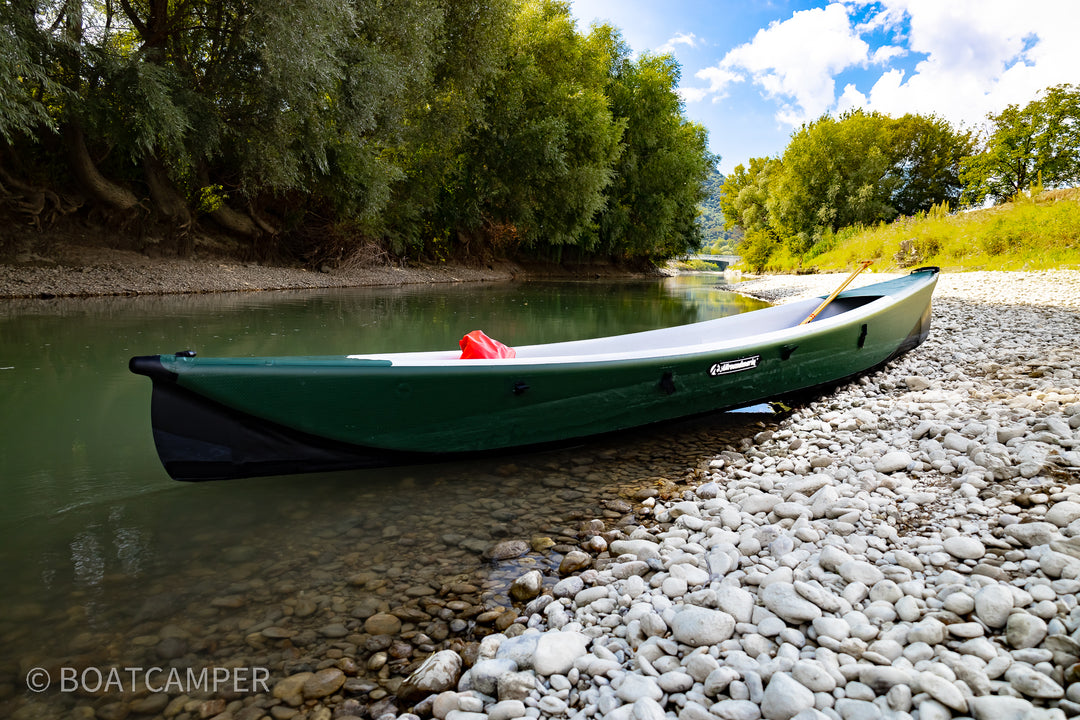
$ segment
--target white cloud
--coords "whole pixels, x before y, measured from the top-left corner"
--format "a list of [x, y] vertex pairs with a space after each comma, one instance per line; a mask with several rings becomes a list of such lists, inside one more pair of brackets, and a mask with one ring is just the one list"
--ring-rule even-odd
[[[751, 40], [730, 50], [718, 63], [693, 75], [708, 84], [682, 90], [687, 101], [726, 98], [733, 84], [749, 81], [773, 104], [777, 121], [793, 128], [826, 112], [838, 113], [858, 107], [896, 115], [912, 112], [939, 115], [958, 125], [979, 125], [990, 112], [998, 112], [1009, 104], [1027, 104], [1043, 88], [1065, 82], [1080, 83], [1080, 41], [1076, 36], [1076, 0], [1027, 0], [1019, 7], [1014, 0], [839, 0], [824, 7], [801, 11], [758, 31]], [[848, 83], [837, 97], [837, 77], [852, 68], [873, 74], [854, 83]]]
[[685, 45], [691, 48], [697, 47], [699, 39], [694, 33], [677, 33], [677, 34], [655, 49], [656, 53], [661, 54], [674, 53], [678, 45]]
[[744, 71], [766, 95], [781, 105], [776, 117], [785, 124], [795, 125], [816, 118], [835, 104], [835, 75], [850, 67], [867, 63], [869, 58], [869, 45], [854, 32], [846, 7], [839, 2], [825, 7], [796, 12], [789, 20], [773, 23], [757, 32], [752, 40], [729, 51], [717, 66], [698, 72], [697, 77], [711, 80], [710, 91], [722, 94], [728, 84], [742, 79]]
[[875, 49], [870, 59], [871, 64], [877, 64], [886, 65], [892, 60], [907, 55], [908, 51], [901, 47], [893, 45], [885, 45]]
[[935, 113], [957, 124], [975, 125], [982, 122], [987, 113], [998, 112], [1009, 104], [1027, 104], [1043, 87], [1080, 80], [1080, 45], [1075, 38], [1075, 25], [1065, 19], [1076, 15], [1075, 0], [1029, 0], [1020, 8], [1009, 0], [953, 0], [945, 4], [934, 0], [883, 0], [891, 18], [907, 18], [910, 26], [908, 50], [925, 56], [906, 80], [891, 73], [884, 74], [870, 90], [868, 108], [895, 114], [907, 112]]
[[678, 92], [684, 103], [688, 103], [699, 102], [705, 99], [709, 94], [709, 90], [702, 88], [687, 88], [679, 87]]
[[742, 74], [717, 66], [706, 68], [695, 73], [695, 77], [709, 82], [708, 88], [684, 88], [684, 96], [690, 101], [691, 93], [696, 100], [701, 100], [710, 95], [715, 96], [714, 101], [726, 96], [728, 87], [733, 84], [744, 81], [745, 78]]
[[846, 111], [866, 107], [868, 103], [866, 96], [862, 93], [852, 84], [847, 84], [844, 89], [836, 104], [836, 113], [842, 113]]

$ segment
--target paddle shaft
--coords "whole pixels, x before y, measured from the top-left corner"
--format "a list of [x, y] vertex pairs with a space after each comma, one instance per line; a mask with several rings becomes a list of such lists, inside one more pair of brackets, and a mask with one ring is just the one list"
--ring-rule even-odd
[[872, 264], [872, 260], [861, 261], [859, 265], [845, 281], [830, 295], [805, 319], [800, 324], [800, 325], [809, 323], [815, 319], [819, 313], [833, 301], [855, 278], [855, 277], [867, 267]]

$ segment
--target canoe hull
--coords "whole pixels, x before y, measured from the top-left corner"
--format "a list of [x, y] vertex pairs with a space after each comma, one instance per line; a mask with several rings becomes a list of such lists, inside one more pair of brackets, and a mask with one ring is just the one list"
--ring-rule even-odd
[[[761, 316], [765, 331], [740, 340], [701, 343], [669, 351], [605, 353], [549, 358], [560, 346], [535, 346], [535, 360], [524, 347], [514, 361], [409, 364], [411, 356], [332, 358], [255, 358], [209, 359], [169, 356], [133, 357], [130, 369], [153, 379], [152, 420], [155, 444], [167, 472], [176, 479], [202, 480], [393, 465], [465, 457], [494, 451], [549, 445], [625, 429], [819, 391], [874, 369], [923, 342], [930, 328], [930, 301], [937, 270], [926, 270], [920, 276], [843, 293], [826, 320], [788, 329], [780, 312]], [[737, 324], [715, 321], [699, 324], [702, 333], [718, 333]], [[627, 343], [664, 342], [666, 335], [643, 333]], [[684, 326], [692, 336], [698, 326]]]

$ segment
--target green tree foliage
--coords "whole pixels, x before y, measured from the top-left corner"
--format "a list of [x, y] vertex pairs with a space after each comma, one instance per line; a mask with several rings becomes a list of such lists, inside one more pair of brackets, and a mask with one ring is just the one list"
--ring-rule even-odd
[[10, 143], [15, 135], [32, 132], [38, 127], [53, 128], [54, 124], [42, 99], [43, 92], [54, 93], [53, 85], [43, 61], [42, 37], [34, 21], [33, 7], [25, 3], [7, 2], [0, 6], [0, 139]]
[[710, 173], [704, 185], [706, 196], [701, 205], [700, 223], [706, 244], [710, 244], [717, 239], [723, 236], [724, 232], [725, 221], [720, 204], [720, 190], [725, 179], [722, 173], [714, 167]]
[[126, 211], [146, 192], [165, 219], [187, 225], [193, 207], [212, 190], [211, 216], [228, 229], [252, 237], [273, 233], [288, 223], [291, 201], [310, 200], [316, 190], [320, 201], [360, 220], [375, 218], [387, 205], [392, 184], [405, 175], [390, 149], [402, 142], [405, 115], [428, 90], [444, 16], [437, 0], [403, 2], [306, 0], [224, 1], [122, 0], [118, 3], [66, 2], [25, 3], [23, 27], [41, 49], [52, 86], [29, 74], [19, 80], [26, 96], [43, 96], [53, 124], [63, 129], [70, 164], [93, 200]]
[[381, 216], [382, 224], [377, 230], [388, 239], [394, 252], [420, 251], [429, 246], [438, 246], [435, 252], [442, 252], [452, 229], [474, 208], [460, 208], [453, 205], [458, 198], [454, 189], [465, 161], [464, 148], [472, 131], [484, 122], [485, 101], [504, 64], [512, 16], [509, 0], [460, 0], [444, 4], [444, 20], [434, 44], [435, 54], [427, 102], [411, 104], [402, 126], [403, 136], [397, 152], [405, 178], [394, 185], [389, 207]]
[[477, 233], [486, 227], [504, 229], [526, 248], [535, 249], [589, 243], [594, 217], [603, 205], [605, 188], [611, 181], [623, 126], [613, 120], [605, 92], [606, 60], [603, 34], [595, 33], [587, 37], [578, 33], [567, 3], [544, 0], [524, 4], [513, 21], [507, 60], [486, 98], [484, 120], [466, 147], [467, 160], [461, 183], [464, 191], [453, 199], [473, 211], [461, 218], [467, 229]]
[[889, 189], [881, 187], [888, 168], [888, 159], [879, 142], [876, 117], [856, 111], [836, 120], [824, 117], [796, 132], [784, 153], [782, 170], [770, 187], [766, 204], [772, 225], [795, 254], [805, 254], [818, 239], [823, 231], [858, 222], [872, 222], [883, 219], [894, 210], [888, 205]]
[[729, 230], [738, 227], [745, 232], [770, 229], [770, 220], [767, 205], [770, 187], [776, 176], [782, 168], [782, 163], [779, 159], [759, 158], [750, 158], [748, 168], [740, 164], [725, 179], [720, 190], [720, 205], [725, 221], [725, 228]]
[[782, 169], [782, 163], [779, 159], [750, 158], [749, 167], [739, 164], [725, 179], [720, 190], [720, 204], [725, 220], [725, 230], [742, 232], [742, 236], [736, 247], [737, 252], [747, 264], [757, 272], [766, 266], [769, 257], [780, 245], [779, 237], [771, 225], [768, 208], [769, 188]]
[[953, 207], [960, 205], [963, 189], [961, 174], [963, 160], [975, 150], [975, 140], [970, 132], [954, 130], [946, 120], [937, 117], [908, 114], [893, 121], [891, 131], [892, 163], [889, 178], [893, 187], [890, 202], [900, 216], [912, 216], [943, 204]]
[[903, 213], [912, 214], [943, 202], [954, 202], [960, 197], [960, 160], [970, 151], [970, 136], [952, 131], [948, 124], [936, 118], [909, 115], [895, 119], [880, 114], [854, 111], [837, 118], [824, 117], [795, 133], [783, 156], [783, 170], [769, 190], [768, 209], [772, 225], [794, 254], [803, 255], [826, 234], [853, 225], [868, 225], [891, 220]]
[[741, 260], [756, 272], [763, 272], [767, 267], [770, 259], [781, 247], [781, 241], [774, 233], [767, 229], [754, 229], [746, 232], [738, 248]]
[[609, 33], [607, 44], [612, 54], [607, 92], [616, 121], [625, 125], [613, 182], [606, 192], [607, 204], [600, 217], [600, 241], [609, 253], [631, 257], [672, 256], [698, 248], [704, 239], [698, 219], [700, 205], [708, 198], [707, 182], [716, 162], [707, 147], [707, 134], [704, 128], [683, 118], [681, 97], [675, 92], [681, 74], [672, 56], [644, 54], [635, 61], [631, 60], [629, 49], [609, 27], [597, 27], [593, 34]]
[[1064, 84], [1049, 88], [1040, 96], [1024, 106], [1010, 105], [1000, 113], [988, 115], [991, 127], [982, 151], [964, 160], [962, 175], [966, 187], [965, 200], [973, 204], [982, 203], [988, 196], [996, 203], [1005, 202], [1035, 183], [1050, 188], [1073, 186], [1080, 182], [1080, 87]]
[[620, 257], [662, 257], [697, 242], [696, 210], [710, 163], [703, 129], [684, 120], [676, 92], [679, 69], [669, 56], [635, 60], [610, 26], [579, 32], [566, 3], [553, 0], [202, 0], [12, 0], [0, 5], [0, 179], [13, 207], [31, 207], [28, 197], [50, 197], [57, 212], [69, 212], [83, 196], [86, 210], [105, 208], [122, 222], [155, 223], [182, 238], [190, 227], [209, 221], [237, 236], [280, 239], [308, 258], [346, 253], [350, 245], [377, 243], [401, 255], [522, 251], [557, 258], [565, 248]]
[[962, 188], [959, 177], [961, 159], [971, 151], [970, 135], [956, 132], [940, 118], [909, 115], [896, 119], [876, 113], [853, 111], [836, 118], [825, 116], [795, 132], [781, 159], [754, 158], [748, 168], [740, 166], [726, 178], [722, 191], [721, 207], [729, 223], [745, 230], [744, 245], [753, 245], [753, 252], [740, 251], [761, 259], [781, 247], [798, 258], [829, 242], [841, 228], [892, 220], [900, 214], [912, 214], [942, 203], [956, 203]]

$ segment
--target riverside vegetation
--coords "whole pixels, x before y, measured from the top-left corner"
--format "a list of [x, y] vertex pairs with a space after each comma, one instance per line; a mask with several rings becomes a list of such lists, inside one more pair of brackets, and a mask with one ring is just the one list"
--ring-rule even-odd
[[[836, 267], [851, 257], [883, 258], [899, 267], [932, 259], [949, 268], [1037, 268], [1076, 263], [1079, 258], [1077, 193], [1061, 192], [1080, 184], [1080, 87], [1061, 85], [1045, 90], [1023, 108], [1013, 105], [990, 117], [986, 133], [978, 138], [971, 130], [957, 130], [942, 118], [911, 115], [896, 118], [855, 109], [835, 118], [827, 115], [796, 130], [781, 157], [751, 159], [746, 166], [740, 165], [724, 180], [719, 201], [727, 229], [742, 233], [737, 251], [751, 268], [787, 271], [816, 267]], [[988, 201], [1012, 204], [1009, 209], [945, 219], [949, 208], [973, 209]]]
[[[614, 26], [599, 24], [580, 32], [567, 3], [556, 0], [409, 0], [388, 5], [378, 0], [270, 2], [23, 2], [0, 5], [0, 121], [0, 217], [11, 224], [83, 237], [88, 224], [122, 249], [180, 257], [219, 246], [221, 236], [246, 245], [237, 251], [248, 259], [300, 260], [310, 267], [386, 264], [388, 260], [620, 260], [642, 265], [680, 255], [705, 243], [722, 251], [736, 250], [752, 268], [797, 269], [845, 241], [854, 228], [1017, 196], [1034, 186], [1059, 189], [1080, 183], [1080, 89], [1069, 84], [1048, 88], [1031, 102], [993, 114], [984, 139], [932, 115], [887, 116], [855, 109], [837, 118], [825, 116], [797, 130], [780, 158], [752, 158], [724, 178], [717, 173], [704, 128], [687, 120], [677, 90], [681, 70], [671, 55], [633, 54]], [[0, 238], [0, 256], [33, 257], [34, 236], [10, 231]], [[981, 243], [987, 255], [1009, 255], [1013, 238], [1007, 233]]]
[[943, 204], [927, 212], [870, 227], [852, 226], [832, 235], [801, 259], [781, 251], [767, 262], [771, 269], [785, 271], [812, 269], [823, 271], [836, 270], [852, 266], [862, 259], [874, 259], [876, 269], [886, 270], [930, 264], [949, 270], [1042, 270], [1080, 266], [1080, 188], [1020, 194], [1011, 202], [985, 209], [951, 214]]
[[[551, 261], [608, 258], [640, 262], [679, 254], [698, 243], [697, 209], [716, 159], [708, 152], [704, 127], [686, 120], [678, 93], [679, 68], [672, 55], [633, 54], [616, 29], [606, 24], [579, 31], [567, 3], [554, 0], [410, 0], [388, 3], [377, 0], [301, 0], [96, 3], [22, 1], [0, 7], [0, 209], [11, 224], [82, 235], [87, 225], [105, 230], [122, 249], [186, 256], [222, 235], [245, 242], [247, 257], [300, 259], [311, 267], [407, 258], [437, 261], [507, 257]], [[8, 249], [15, 232], [0, 237], [0, 256]]]

